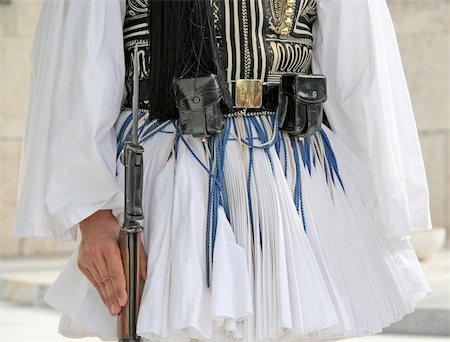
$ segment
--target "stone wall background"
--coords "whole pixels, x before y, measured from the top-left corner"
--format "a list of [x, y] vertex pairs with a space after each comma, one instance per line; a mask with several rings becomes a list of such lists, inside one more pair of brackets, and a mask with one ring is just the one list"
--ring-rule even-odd
[[387, 0], [396, 30], [406, 76], [411, 94], [421, 144], [425, 162], [428, 182], [430, 191], [432, 219], [434, 227], [440, 226], [447, 228], [448, 237], [450, 232], [450, 133], [449, 89], [450, 73], [449, 55], [450, 49], [450, 19], [449, 15], [450, 5], [450, 0]]
[[23, 239], [10, 236], [17, 197], [18, 178], [22, 139], [24, 130], [28, 91], [29, 69], [29, 61], [34, 32], [40, 10], [41, 0], [0, 0], [0, 257], [7, 257], [45, 255], [65, 254], [73, 249], [75, 243], [60, 242], [49, 240]]
[[[425, 161], [431, 197], [432, 217], [434, 226], [444, 226], [450, 231], [450, 165], [449, 66], [449, 36], [450, 25], [449, 16], [450, 0], [387, 0], [395, 24], [403, 61], [415, 111], [416, 119]], [[9, 235], [15, 208], [20, 156], [28, 93], [29, 57], [34, 31], [40, 8], [40, 0], [0, 0], [0, 257], [65, 254], [72, 250], [75, 244], [43, 240], [13, 238]]]

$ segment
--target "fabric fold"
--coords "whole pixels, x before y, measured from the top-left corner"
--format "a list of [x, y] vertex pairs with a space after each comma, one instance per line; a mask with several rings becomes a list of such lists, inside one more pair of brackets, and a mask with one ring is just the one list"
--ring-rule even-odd
[[[366, 0], [362, 1], [344, 0], [317, 0], [318, 19], [313, 28], [314, 39], [312, 69], [314, 73], [322, 73], [327, 76], [328, 90], [328, 98], [324, 107], [333, 131], [337, 136], [340, 144], [344, 144], [356, 156], [356, 164], [349, 172], [360, 195], [367, 209], [372, 212], [372, 218], [381, 223], [378, 227], [386, 237], [397, 237], [406, 238], [411, 232], [419, 230], [428, 230], [432, 228], [427, 180], [416, 124], [391, 17], [385, 0]], [[378, 207], [379, 211], [373, 211], [374, 206]]]
[[116, 138], [114, 126], [119, 115], [123, 94], [125, 73], [122, 24], [125, 13], [125, 0], [71, 1], [44, 0], [33, 43], [31, 58], [31, 81], [19, 184], [19, 198], [12, 233], [16, 236], [29, 236], [65, 240], [76, 240], [78, 223], [100, 209], [117, 209], [123, 205], [123, 195], [115, 180], [115, 166]]

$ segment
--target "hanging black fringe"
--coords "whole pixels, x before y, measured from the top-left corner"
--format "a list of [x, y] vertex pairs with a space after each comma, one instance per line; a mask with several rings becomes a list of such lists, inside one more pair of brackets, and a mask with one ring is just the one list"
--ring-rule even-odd
[[150, 110], [160, 119], [178, 119], [178, 111], [176, 107], [173, 89], [173, 78], [183, 77], [184, 78], [208, 75], [214, 73], [218, 75], [224, 97], [225, 108], [230, 108], [232, 102], [226, 82], [224, 66], [217, 46], [215, 29], [213, 21], [210, 0], [150, 0], [149, 5], [150, 53]]

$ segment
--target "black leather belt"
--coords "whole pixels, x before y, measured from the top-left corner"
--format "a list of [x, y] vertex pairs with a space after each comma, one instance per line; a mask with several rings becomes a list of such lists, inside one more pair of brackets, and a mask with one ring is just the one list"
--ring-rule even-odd
[[262, 106], [264, 110], [271, 110], [275, 111], [276, 110], [278, 105], [279, 91], [279, 85], [277, 84], [263, 84], [263, 89]]
[[[278, 104], [279, 89], [279, 85], [275, 83], [262, 83], [261, 90], [261, 105], [258, 107], [254, 107], [236, 106], [236, 93], [234, 90], [231, 94], [235, 105], [224, 115], [227, 116], [233, 116], [233, 112], [237, 114], [245, 109], [245, 112], [249, 114], [253, 113], [266, 112], [275, 112], [277, 108]], [[144, 79], [139, 81], [140, 101], [140, 109], [150, 109], [149, 105], [148, 96], [150, 89], [150, 84], [148, 79]], [[131, 103], [127, 103], [130, 101], [126, 101], [127, 107], [131, 107]], [[250, 94], [251, 96], [256, 95], [254, 94]], [[253, 102], [253, 98], [252, 100], [249, 102]], [[255, 94], [258, 96], [260, 94]]]

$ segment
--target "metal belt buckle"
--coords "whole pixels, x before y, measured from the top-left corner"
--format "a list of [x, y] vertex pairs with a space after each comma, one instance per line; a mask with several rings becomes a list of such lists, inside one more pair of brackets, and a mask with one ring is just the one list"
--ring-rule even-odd
[[235, 87], [235, 106], [238, 108], [260, 108], [262, 105], [262, 88], [263, 84], [262, 80], [256, 79], [237, 79]]

